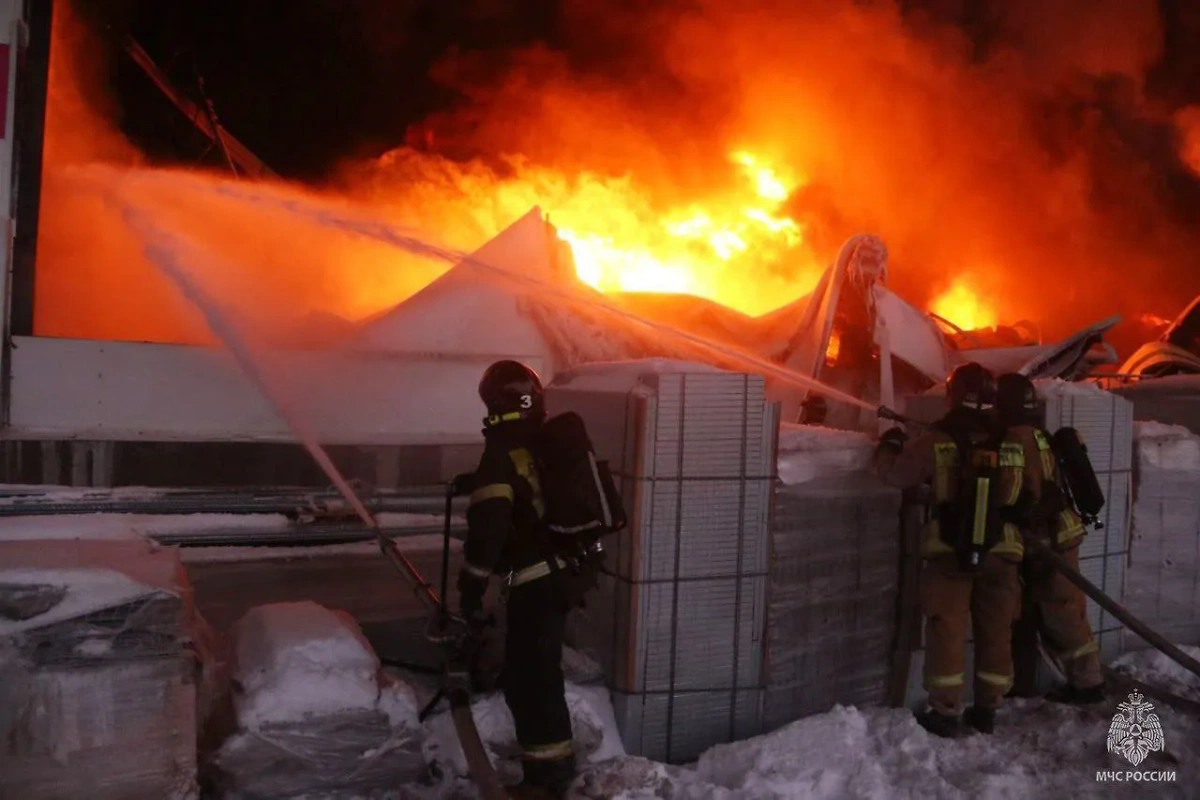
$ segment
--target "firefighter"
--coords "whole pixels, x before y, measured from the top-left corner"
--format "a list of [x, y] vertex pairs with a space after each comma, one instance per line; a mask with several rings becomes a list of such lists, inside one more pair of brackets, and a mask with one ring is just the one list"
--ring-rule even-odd
[[500, 361], [488, 367], [479, 385], [479, 395], [488, 410], [484, 429], [485, 447], [475, 478], [467, 514], [468, 532], [464, 547], [464, 563], [458, 579], [462, 614], [476, 631], [484, 624], [483, 599], [491, 575], [505, 575], [507, 624], [502, 682], [505, 699], [514, 720], [524, 768], [524, 786], [529, 796], [562, 797], [575, 776], [571, 722], [565, 698], [565, 686], [561, 663], [567, 609], [549, 579], [551, 567], [539, 542], [544, 505], [536, 459], [538, 435], [546, 415], [542, 382], [532, 369], [516, 361]]
[[[1016, 504], [1021, 489], [1023, 456], [1020, 445], [1003, 439], [991, 416], [995, 387], [993, 375], [976, 363], [967, 363], [955, 369], [947, 380], [947, 412], [929, 431], [905, 446], [908, 437], [898, 427], [885, 432], [875, 452], [875, 466], [883, 481], [907, 489], [932, 481], [934, 510], [923, 534], [921, 550], [920, 603], [925, 619], [925, 683], [930, 708], [917, 715], [918, 722], [933, 734], [954, 739], [972, 729], [988, 734], [994, 731], [995, 712], [1012, 683], [1011, 629], [1019, 608], [1018, 565], [1024, 552], [1017, 527], [1001, 520], [1003, 508]], [[965, 678], [965, 647], [969, 625], [974, 633], [974, 705], [963, 713]]]
[[[1010, 437], [1021, 443], [1025, 457], [1023, 505], [1028, 505], [1029, 511], [1022, 515], [1022, 535], [1039, 539], [1057, 550], [1074, 570], [1078, 570], [1078, 551], [1085, 532], [1085, 526], [1076, 511], [1066, 502], [1056, 459], [1048, 434], [1040, 425], [1038, 400], [1034, 384], [1022, 374], [1009, 373], [997, 380], [997, 418]], [[1031, 608], [1036, 631], [1065, 668], [1069, 683], [1047, 695], [1051, 701], [1080, 704], [1095, 703], [1104, 699], [1103, 674], [1097, 645], [1092, 636], [1086, 614], [1086, 602], [1083, 593], [1043, 558], [1032, 552], [1027, 556], [1022, 566], [1026, 608]]]

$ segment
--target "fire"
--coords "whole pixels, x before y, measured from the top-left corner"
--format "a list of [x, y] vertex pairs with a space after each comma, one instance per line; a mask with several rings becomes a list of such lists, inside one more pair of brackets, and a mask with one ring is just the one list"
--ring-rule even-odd
[[614, 224], [622, 209], [589, 208], [585, 214], [557, 214], [552, 208], [551, 219], [560, 219], [559, 236], [571, 244], [580, 280], [602, 291], [684, 293], [703, 296], [752, 314], [768, 311], [788, 299], [757, 295], [738, 285], [735, 271], [739, 263], [795, 247], [802, 242], [801, 227], [778, 211], [796, 185], [748, 151], [736, 151], [730, 155], [730, 162], [740, 168], [733, 185], [705, 202], [668, 209], [658, 220], [652, 212], [632, 226]]
[[792, 193], [803, 184], [797, 174], [746, 147], [730, 149], [722, 169], [713, 170], [696, 189], [666, 191], [635, 174], [614, 175], [586, 170], [574, 172], [512, 158], [496, 168], [479, 161], [460, 163], [404, 147], [387, 153], [365, 171], [373, 181], [354, 174], [345, 181], [352, 196], [437, 233], [438, 238], [461, 249], [473, 249], [536, 204], [543, 208], [572, 251], [579, 279], [602, 292], [687, 293], [704, 297], [750, 314], [762, 314], [790, 301], [812, 287], [824, 266], [811, 251], [801, 224], [785, 210]]
[[999, 317], [994, 307], [983, 299], [968, 282], [959, 279], [937, 297], [930, 305], [931, 312], [964, 330], [972, 330], [996, 326]]

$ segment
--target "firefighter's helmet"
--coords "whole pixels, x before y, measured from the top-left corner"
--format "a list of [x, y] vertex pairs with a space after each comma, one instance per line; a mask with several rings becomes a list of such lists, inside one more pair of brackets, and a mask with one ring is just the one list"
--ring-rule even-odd
[[540, 419], [545, 417], [544, 391], [542, 383], [536, 372], [525, 364], [511, 360], [503, 360], [492, 364], [485, 372], [478, 386], [479, 395], [488, 410], [487, 424], [493, 425], [518, 419]]
[[957, 367], [951, 372], [947, 380], [947, 396], [950, 406], [956, 408], [965, 408], [981, 411], [992, 409], [996, 391], [995, 380], [991, 372], [978, 363], [968, 362]]
[[1014, 421], [1029, 417], [1038, 411], [1038, 399], [1035, 387], [1029, 378], [1018, 373], [1005, 373], [996, 380], [996, 406], [998, 415], [1005, 421]]

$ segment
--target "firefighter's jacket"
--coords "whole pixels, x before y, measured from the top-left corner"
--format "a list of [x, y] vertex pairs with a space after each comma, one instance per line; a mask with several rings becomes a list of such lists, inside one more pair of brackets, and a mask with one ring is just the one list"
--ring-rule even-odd
[[490, 575], [519, 571], [545, 560], [546, 556], [539, 545], [538, 534], [544, 510], [542, 491], [535, 460], [536, 446], [539, 427], [537, 423], [522, 420], [503, 423], [485, 430], [485, 448], [477, 471], [467, 513], [468, 531], [464, 547], [464, 563], [461, 577], [469, 576], [485, 584]]
[[[1042, 501], [1046, 481], [1061, 489], [1060, 476], [1056, 459], [1047, 434], [1038, 426], [1027, 424], [1019, 424], [1008, 427], [1008, 437], [1020, 443], [1023, 449], [1025, 462], [1024, 477], [1024, 489], [1029, 495], [1029, 504], [1037, 509]], [[1085, 532], [1085, 528], [1078, 514], [1066, 503], [1053, 510], [1053, 519], [1046, 519], [1042, 535], [1050, 535], [1057, 547], [1065, 549], [1078, 544]], [[1025, 530], [1026, 534], [1038, 534], [1038, 530]]]
[[[959, 491], [959, 452], [954, 440], [945, 430], [934, 428], [911, 441], [899, 452], [885, 445], [876, 450], [875, 465], [879, 477], [887, 484], [902, 489], [914, 488], [925, 483], [932, 483], [934, 505], [953, 502]], [[1000, 495], [1006, 506], [1015, 506], [1020, 496], [1024, 477], [1024, 453], [1021, 444], [1006, 436], [1000, 445], [999, 461]], [[954, 549], [942, 539], [938, 515], [934, 514], [926, 524], [922, 537], [921, 555], [931, 558], [954, 553]], [[1024, 552], [1020, 531], [1014, 523], [1005, 521], [1001, 538], [989, 552], [1019, 560]], [[942, 425], [961, 426], [970, 433], [968, 439], [974, 443], [983, 442], [990, 435], [979, 424], [965, 415], [952, 411], [943, 418]]]

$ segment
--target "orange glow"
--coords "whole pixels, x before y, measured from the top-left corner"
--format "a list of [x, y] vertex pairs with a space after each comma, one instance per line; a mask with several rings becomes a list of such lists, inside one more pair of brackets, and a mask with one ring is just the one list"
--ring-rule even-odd
[[[1097, 123], [1075, 129], [1070, 113], [1048, 126], [1030, 125], [1050, 99], [1088, 85], [1085, 76], [1136, 76], [1155, 60], [1156, 5], [1110, 2], [1088, 4], [1087, 26], [1067, 12], [1012, 13], [989, 59], [978, 60], [959, 30], [905, 18], [899, 4], [697, 0], [686, 13], [638, 8], [632, 21], [615, 4], [564, 3], [564, 22], [598, 39], [616, 34], [623, 49], [655, 56], [637, 70], [586, 72], [543, 45], [504, 54], [504, 68], [491, 68], [490, 54], [456, 53], [435, 67], [435, 78], [465, 98], [459, 107], [421, 122], [426, 149], [453, 140], [446, 153], [400, 147], [377, 158], [340, 163], [322, 189], [232, 181], [228, 176], [142, 168], [139, 153], [120, 135], [113, 107], [105, 106], [106, 63], [73, 27], [66, 2], [55, 5], [34, 325], [39, 334], [188, 341], [206, 337], [203, 323], [145, 257], [105, 192], [118, 188], [212, 251], [209, 282], [280, 338], [364, 318], [404, 300], [446, 269], [388, 247], [224, 191], [233, 186], [311, 207], [333, 206], [420, 231], [447, 247], [472, 251], [534, 206], [540, 206], [572, 248], [578, 276], [603, 292], [689, 292], [756, 315], [807, 295], [849, 235], [877, 233], [890, 247], [889, 283], [899, 294], [967, 329], [1023, 318], [1037, 320], [1050, 338], [1109, 313], [1170, 307], [1179, 291], [1164, 278], [1167, 264], [1186, 264], [1194, 248], [1156, 204], [1161, 185], [1154, 169], [1128, 171], [1097, 158], [1113, 138]], [[1200, 173], [1200, 112], [1179, 115], [1181, 157]], [[952, 282], [963, 263], [992, 265], [986, 290], [966, 279]], [[90, 173], [94, 187], [83, 192], [68, 169], [99, 162], [112, 168]], [[1115, 212], [1096, 205], [1098, 185], [1127, 203]], [[1075, 287], [1071, 303], [1042, 287], [1051, 269], [1056, 285]], [[1132, 288], [1128, 274], [1149, 276]], [[221, 116], [237, 136], [239, 121]]]
[[642, 205], [637, 196], [621, 196], [630, 189], [618, 184], [597, 184], [598, 203], [568, 201], [563, 209], [552, 212], [560, 237], [571, 244], [578, 274], [585, 283], [603, 291], [687, 293], [707, 297], [751, 314], [763, 313], [789, 299], [757, 293], [754, 287], [721, 279], [741, 261], [756, 261], [767, 251], [784, 252], [802, 241], [800, 226], [792, 219], [778, 215], [778, 208], [791, 191], [779, 174], [745, 151], [732, 153], [729, 159], [741, 169], [725, 190], [702, 202], [667, 210], [657, 224], [630, 211]]
[[997, 326], [998, 316], [993, 305], [987, 302], [965, 280], [959, 280], [935, 298], [930, 307], [930, 311], [964, 330], [972, 330]]

